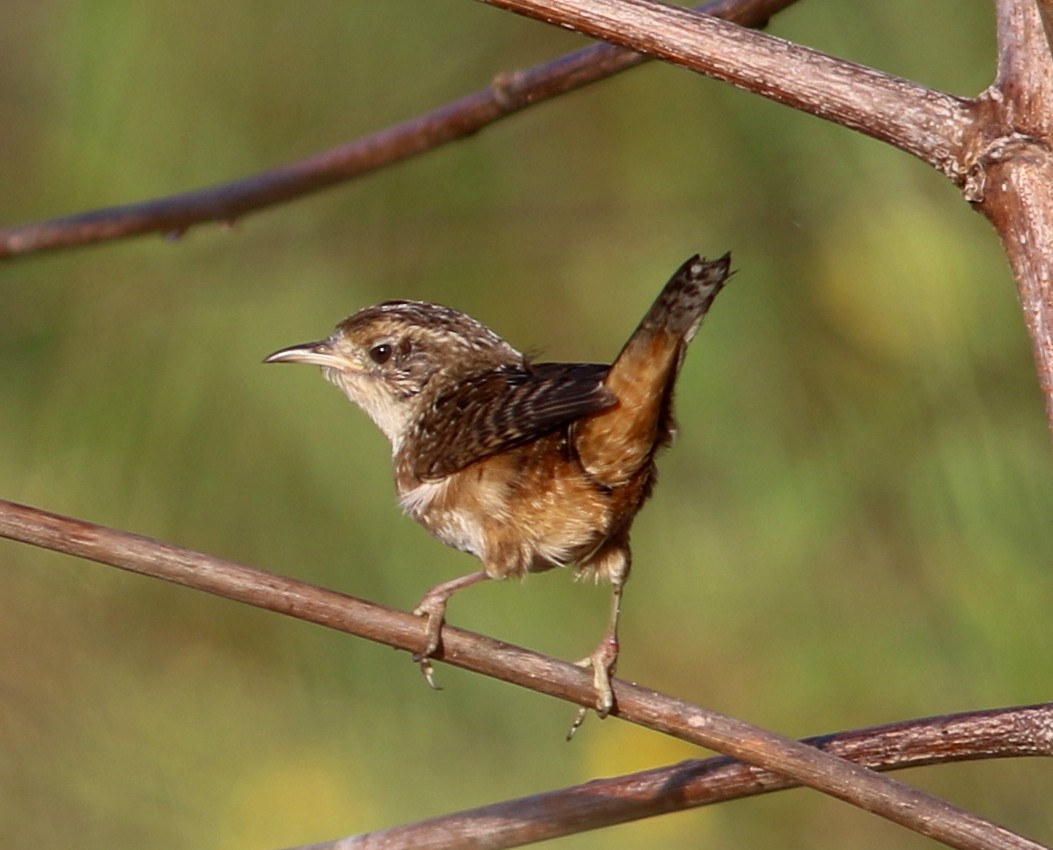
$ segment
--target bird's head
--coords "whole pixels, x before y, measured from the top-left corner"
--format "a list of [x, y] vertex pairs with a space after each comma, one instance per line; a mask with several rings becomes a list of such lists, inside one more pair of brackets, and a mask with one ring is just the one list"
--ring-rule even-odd
[[327, 339], [284, 348], [268, 356], [263, 362], [295, 362], [320, 366], [325, 376], [366, 412], [388, 438], [396, 452], [411, 427], [434, 400], [466, 378], [504, 366], [522, 366], [523, 356], [477, 320], [451, 308], [420, 301], [390, 301], [359, 311], [341, 322]]

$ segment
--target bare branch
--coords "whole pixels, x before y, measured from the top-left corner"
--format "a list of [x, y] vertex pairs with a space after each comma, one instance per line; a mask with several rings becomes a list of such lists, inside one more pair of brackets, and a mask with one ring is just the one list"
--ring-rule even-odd
[[976, 140], [971, 154], [970, 197], [998, 230], [1014, 273], [1045, 400], [1048, 422], [1053, 429], [1053, 61], [1042, 15], [1033, 0], [1000, 0], [998, 7], [999, 73], [995, 86], [986, 93], [980, 105], [984, 113], [983, 132]]
[[[649, 57], [601, 43], [529, 69], [499, 74], [491, 86], [417, 117], [336, 148], [246, 178], [195, 191], [33, 223], [0, 228], [0, 258], [157, 232], [179, 237], [191, 226], [205, 222], [231, 223], [251, 213], [338, 185], [468, 136], [505, 117], [648, 61]], [[747, 26], [763, 26], [771, 16], [797, 0], [715, 0], [699, 7], [699, 11]]]
[[974, 103], [762, 33], [753, 32], [695, 11], [650, 0], [480, 0], [485, 3], [600, 38], [729, 83], [813, 115], [862, 132], [917, 156], [960, 185], [964, 182], [963, 154], [967, 132], [974, 121]]
[[[144, 537], [0, 500], [0, 536], [151, 576], [353, 634], [410, 652], [422, 650], [426, 635], [418, 618], [349, 596]], [[689, 703], [619, 680], [614, 680], [615, 716], [769, 770], [846, 801], [954, 847], [979, 850], [1040, 849], [1037, 844], [923, 792], [812, 747]], [[591, 674], [582, 668], [456, 628], [444, 627], [437, 660], [589, 707], [595, 699]]]
[[[433, 850], [444, 850], [462, 847], [510, 848], [663, 814], [798, 787], [795, 782], [723, 757], [687, 762], [542, 793], [313, 846], [299, 850], [386, 850], [425, 846]], [[973, 760], [1024, 756], [1053, 755], [1053, 703], [1041, 705], [942, 716], [805, 739], [804, 743], [878, 771]]]
[[977, 100], [962, 100], [819, 52], [653, 0], [481, 0], [486, 3], [611, 41], [705, 74], [883, 140], [930, 163], [962, 188], [966, 199], [979, 206], [999, 231], [1016, 279], [1038, 369], [1050, 426], [1053, 430], [1053, 101], [1053, 65], [1045, 26], [1053, 16], [1050, 0], [1002, 0], [998, 3], [999, 69], [997, 84]]

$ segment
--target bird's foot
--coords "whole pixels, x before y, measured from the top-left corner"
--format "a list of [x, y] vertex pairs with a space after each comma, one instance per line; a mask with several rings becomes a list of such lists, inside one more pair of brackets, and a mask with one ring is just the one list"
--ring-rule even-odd
[[422, 673], [430, 687], [436, 690], [442, 690], [441, 686], [437, 685], [434, 678], [434, 669], [430, 659], [438, 651], [441, 641], [441, 632], [445, 619], [445, 613], [448, 596], [435, 594], [429, 592], [412, 612], [417, 616], [425, 618], [425, 630], [426, 642], [424, 648], [420, 652], [413, 654], [413, 660], [419, 664]]
[[[578, 666], [592, 669], [594, 686], [596, 693], [596, 701], [593, 708], [600, 719], [605, 718], [614, 706], [614, 697], [611, 681], [617, 662], [619, 650], [618, 640], [615, 636], [607, 634], [591, 655], [574, 663]], [[580, 707], [567, 735], [568, 742], [582, 725], [589, 711], [587, 707]]]

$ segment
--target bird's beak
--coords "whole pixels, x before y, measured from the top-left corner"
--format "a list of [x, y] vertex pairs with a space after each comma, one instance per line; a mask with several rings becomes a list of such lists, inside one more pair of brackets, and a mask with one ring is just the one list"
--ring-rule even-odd
[[324, 340], [291, 346], [272, 353], [264, 359], [264, 363], [286, 362], [301, 363], [326, 367], [346, 368], [348, 365], [344, 358], [334, 352], [330, 341]]

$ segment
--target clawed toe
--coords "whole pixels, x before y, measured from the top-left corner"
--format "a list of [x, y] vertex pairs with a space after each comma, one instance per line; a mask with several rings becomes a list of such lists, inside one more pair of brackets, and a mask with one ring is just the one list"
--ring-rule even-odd
[[[615, 638], [607, 636], [591, 655], [576, 662], [577, 666], [592, 669], [596, 698], [594, 709], [598, 717], [602, 719], [606, 717], [614, 706], [614, 696], [611, 684], [611, 678], [614, 672], [618, 656], [618, 644]], [[566, 736], [569, 741], [583, 723], [588, 713], [588, 708], [580, 707]]]
[[425, 630], [426, 642], [424, 648], [420, 652], [413, 654], [413, 660], [419, 664], [421, 672], [430, 687], [436, 690], [441, 690], [440, 686], [436, 684], [434, 677], [434, 669], [431, 658], [439, 648], [441, 640], [441, 631], [445, 617], [446, 600], [426, 596], [414, 610], [414, 614], [419, 617], [425, 618]]
[[434, 675], [434, 667], [429, 657], [415, 654], [413, 658], [419, 665], [420, 670], [428, 685], [435, 690], [442, 690], [442, 687], [435, 682]]
[[592, 669], [596, 696], [595, 710], [601, 718], [606, 716], [614, 705], [614, 697], [611, 685], [611, 678], [615, 671], [619, 649], [617, 639], [609, 635], [604, 638], [591, 655], [577, 662], [578, 666]]
[[488, 578], [488, 574], [482, 570], [435, 586], [426, 594], [413, 612], [416, 616], [425, 618], [425, 635], [426, 641], [422, 650], [413, 656], [426, 680], [433, 689], [442, 690], [435, 682], [433, 666], [430, 659], [438, 652], [441, 642], [441, 635], [448, 599], [455, 593], [464, 588]]
[[446, 600], [426, 596], [414, 610], [414, 614], [425, 619], [425, 628], [426, 642], [424, 648], [414, 656], [415, 660], [425, 659], [435, 654], [439, 647], [441, 639], [441, 630], [445, 620]]

